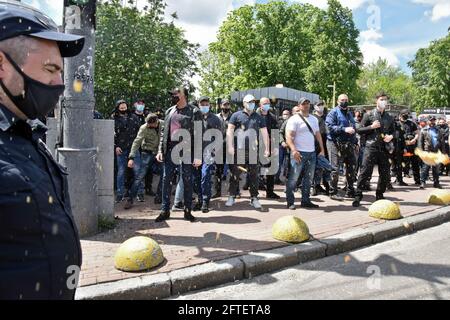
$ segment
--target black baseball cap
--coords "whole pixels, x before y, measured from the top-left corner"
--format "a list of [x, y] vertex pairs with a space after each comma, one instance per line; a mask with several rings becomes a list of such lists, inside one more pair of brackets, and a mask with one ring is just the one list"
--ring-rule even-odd
[[84, 46], [84, 37], [82, 36], [63, 33], [59, 32], [56, 23], [50, 18], [41, 12], [29, 6], [18, 2], [14, 2], [6, 0], [0, 0], [0, 41], [23, 35], [41, 39], [54, 41], [58, 44], [62, 57], [72, 57], [78, 55], [82, 50]]

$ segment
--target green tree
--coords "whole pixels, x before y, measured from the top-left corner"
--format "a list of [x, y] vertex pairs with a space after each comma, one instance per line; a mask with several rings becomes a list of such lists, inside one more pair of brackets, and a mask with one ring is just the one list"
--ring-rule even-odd
[[414, 107], [419, 111], [431, 107], [450, 107], [450, 33], [447, 36], [439, 40], [432, 42], [428, 48], [419, 49], [413, 61], [409, 62], [409, 66], [413, 70], [412, 74], [414, 83], [417, 88], [416, 98], [414, 100]]
[[[358, 44], [359, 31], [355, 26], [351, 10], [342, 6], [338, 0], [328, 0], [328, 9], [323, 14], [323, 18], [319, 23], [319, 28], [314, 32], [316, 33], [313, 50], [313, 58], [306, 71], [307, 90], [320, 94], [320, 95], [330, 102], [332, 101], [332, 95], [328, 86], [336, 82], [336, 93], [347, 93], [351, 101], [355, 101], [357, 89], [356, 79], [360, 76], [363, 57]], [[334, 100], [330, 105], [337, 104]]]
[[390, 97], [390, 101], [395, 104], [410, 106], [412, 105], [414, 93], [414, 86], [411, 77], [406, 74], [398, 67], [390, 66], [387, 60], [379, 59], [377, 62], [369, 64], [364, 67], [360, 77], [357, 82], [358, 84], [360, 95], [355, 103], [362, 104], [373, 104], [376, 94], [380, 91], [384, 91], [388, 93]]
[[150, 105], [161, 107], [164, 102], [161, 98], [167, 98], [167, 90], [182, 83], [188, 84], [186, 79], [190, 79], [195, 73], [198, 46], [190, 43], [184, 38], [183, 31], [175, 26], [173, 22], [164, 22], [165, 3], [161, 0], [148, 0], [147, 5], [142, 12], [133, 7], [123, 7], [118, 0], [99, 3], [97, 10], [96, 51], [95, 71], [96, 77], [95, 85], [98, 109], [106, 114], [110, 113], [115, 99], [122, 98], [153, 97], [152, 101], [145, 101]]
[[351, 11], [342, 7], [337, 0], [329, 0], [329, 7], [326, 11], [307, 4], [291, 4], [286, 1], [272, 1], [265, 4], [247, 5], [231, 12], [219, 30], [217, 42], [210, 44], [208, 51], [201, 60], [201, 74], [204, 80], [200, 84], [200, 91], [204, 94], [212, 94], [225, 97], [232, 91], [271, 86], [281, 83], [288, 87], [317, 93], [326, 98], [330, 98], [332, 94], [327, 86], [335, 80], [338, 84], [338, 91], [349, 92], [355, 88], [362, 59], [357, 40], [359, 34], [353, 23]]

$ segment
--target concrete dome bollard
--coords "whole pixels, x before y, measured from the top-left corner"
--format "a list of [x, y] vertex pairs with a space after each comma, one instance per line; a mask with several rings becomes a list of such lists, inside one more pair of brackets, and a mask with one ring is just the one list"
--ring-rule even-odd
[[378, 219], [388, 220], [392, 220], [401, 219], [402, 217], [400, 211], [400, 205], [393, 202], [389, 200], [378, 200], [369, 207], [369, 216]]
[[300, 243], [309, 240], [310, 236], [308, 227], [305, 222], [298, 218], [293, 216], [286, 216], [277, 220], [274, 224], [272, 228], [272, 235], [274, 239], [286, 242], [293, 243]]
[[431, 193], [430, 193], [428, 202], [429, 204], [438, 205], [449, 205], [450, 203], [450, 190], [436, 190]]
[[132, 272], [148, 270], [157, 266], [165, 260], [161, 249], [157, 242], [152, 239], [147, 237], [140, 236], [138, 237], [134, 237], [127, 240], [121, 244], [116, 252], [114, 260], [115, 260], [115, 268], [122, 271]]

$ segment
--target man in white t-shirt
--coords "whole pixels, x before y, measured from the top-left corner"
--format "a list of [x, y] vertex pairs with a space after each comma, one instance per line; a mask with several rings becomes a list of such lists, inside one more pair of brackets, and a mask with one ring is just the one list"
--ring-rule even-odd
[[301, 207], [306, 208], [318, 208], [318, 206], [312, 203], [310, 199], [310, 191], [312, 180], [314, 176], [316, 161], [316, 153], [315, 140], [320, 146], [320, 154], [324, 155], [324, 151], [322, 139], [317, 118], [309, 113], [310, 109], [310, 101], [305, 98], [301, 98], [299, 104], [300, 112], [292, 116], [289, 120], [286, 127], [286, 141], [291, 151], [291, 169], [288, 180], [286, 192], [288, 209], [295, 210], [295, 203], [294, 191], [301, 173], [303, 172], [302, 187], [302, 196]]

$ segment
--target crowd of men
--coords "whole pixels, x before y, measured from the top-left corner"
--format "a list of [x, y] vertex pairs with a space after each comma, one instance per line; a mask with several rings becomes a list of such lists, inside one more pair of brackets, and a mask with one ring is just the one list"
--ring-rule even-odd
[[[275, 112], [270, 99], [264, 97], [259, 100], [249, 94], [242, 100], [242, 108], [233, 113], [230, 100], [222, 99], [219, 114], [212, 113], [210, 97], [202, 97], [197, 101], [189, 103], [187, 89], [180, 88], [171, 91], [172, 105], [163, 115], [151, 113], [146, 109], [144, 100], [137, 101], [131, 109], [124, 100], [118, 101], [113, 116], [115, 124], [116, 186], [116, 203], [126, 201], [124, 208], [129, 210], [136, 200], [142, 202], [146, 193], [154, 197], [155, 204], [161, 204], [161, 212], [155, 221], [160, 222], [170, 218], [170, 211], [184, 211], [185, 220], [195, 221], [192, 211], [210, 212], [210, 200], [224, 196], [222, 188], [228, 176], [228, 198], [224, 206], [232, 207], [241, 194], [241, 180], [245, 180], [242, 189], [250, 192], [250, 206], [260, 210], [259, 191], [264, 190], [268, 199], [281, 199], [274, 191], [275, 184], [285, 184], [287, 208], [296, 210], [295, 191], [301, 190], [301, 208], [319, 208], [311, 200], [311, 196], [326, 195], [337, 201], [351, 200], [354, 207], [359, 207], [365, 192], [370, 191], [374, 166], [378, 166], [377, 200], [384, 199], [385, 191], [394, 189], [390, 179], [395, 178], [395, 185], [405, 186], [404, 177], [413, 177], [416, 187], [425, 189], [431, 168], [433, 187], [441, 188], [438, 176], [449, 173], [449, 166], [431, 167], [421, 161], [415, 153], [416, 148], [429, 152], [449, 153], [449, 128], [446, 120], [432, 116], [413, 120], [409, 110], [403, 110], [395, 116], [385, 111], [389, 104], [389, 97], [383, 91], [376, 96], [376, 106], [373, 110], [349, 109], [349, 97], [345, 94], [340, 95], [336, 106], [328, 111], [322, 101], [313, 106], [307, 98], [301, 98], [296, 107]], [[160, 176], [157, 190], [153, 193], [152, 184], [154, 174]], [[194, 142], [196, 135], [201, 137], [200, 143]], [[342, 176], [344, 186], [340, 188], [339, 181]], [[170, 199], [174, 193], [173, 207]]]

